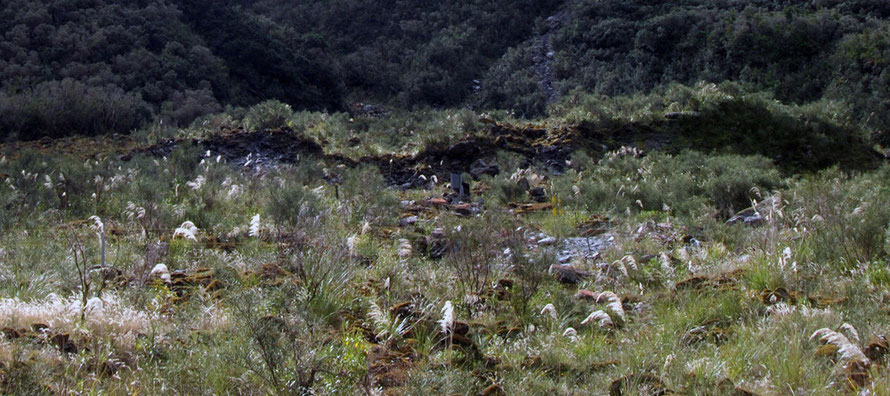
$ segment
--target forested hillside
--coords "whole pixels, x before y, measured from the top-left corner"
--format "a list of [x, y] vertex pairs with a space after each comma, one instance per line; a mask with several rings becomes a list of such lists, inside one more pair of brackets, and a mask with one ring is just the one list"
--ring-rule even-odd
[[459, 107], [512, 110], [520, 118], [545, 115], [547, 106], [572, 91], [611, 95], [644, 93], [674, 81], [683, 83], [737, 81], [753, 91], [767, 91], [783, 102], [803, 103], [825, 99], [844, 101], [854, 109], [856, 121], [878, 130], [887, 129], [890, 100], [890, 4], [882, 0], [818, 1], [666, 1], [593, 1], [587, 0], [427, 2], [400, 0], [280, 1], [140, 0], [8, 0], [0, 8], [0, 82], [0, 134], [5, 139], [126, 132], [155, 121], [184, 126], [200, 116], [275, 98], [298, 109], [343, 111], [353, 102], [370, 102], [398, 108]]

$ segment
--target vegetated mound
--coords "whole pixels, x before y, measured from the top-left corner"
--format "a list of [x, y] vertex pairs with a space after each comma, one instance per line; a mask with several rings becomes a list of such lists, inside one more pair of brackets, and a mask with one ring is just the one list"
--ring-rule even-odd
[[295, 163], [309, 155], [333, 164], [353, 167], [363, 164], [375, 165], [390, 185], [411, 188], [424, 184], [424, 177], [436, 176], [445, 181], [450, 173], [470, 173], [474, 178], [501, 173], [495, 158], [499, 151], [514, 153], [524, 158], [524, 167], [535, 165], [556, 173], [564, 172], [573, 151], [581, 150], [595, 157], [624, 146], [673, 153], [689, 150], [747, 155], [761, 155], [772, 160], [787, 173], [814, 171], [836, 165], [845, 170], [870, 169], [879, 164], [882, 158], [855, 129], [818, 119], [801, 119], [770, 111], [753, 102], [739, 100], [719, 103], [696, 112], [671, 112], [642, 121], [590, 120], [564, 125], [530, 124], [520, 125], [481, 118], [486, 127], [472, 135], [452, 142], [433, 143], [414, 155], [397, 154], [393, 153], [352, 159], [337, 153], [326, 153], [321, 143], [289, 127], [256, 131], [233, 129], [202, 139], [173, 139], [131, 151], [121, 157], [126, 161], [138, 154], [158, 156], [168, 155], [176, 146], [195, 146], [212, 157], [220, 156], [230, 163], [239, 166], [265, 166], [280, 163]]
[[675, 153], [687, 149], [706, 152], [729, 153], [744, 155], [762, 155], [772, 160], [785, 172], [815, 171], [835, 165], [847, 170], [871, 169], [880, 163], [882, 157], [854, 128], [836, 125], [822, 120], [799, 120], [783, 115], [777, 115], [749, 103], [724, 103], [706, 111], [685, 113], [667, 113], [664, 118], [646, 122], [633, 122], [604, 126], [595, 122], [583, 121], [575, 127], [576, 133], [585, 139], [588, 146], [599, 144], [606, 147], [629, 146]]

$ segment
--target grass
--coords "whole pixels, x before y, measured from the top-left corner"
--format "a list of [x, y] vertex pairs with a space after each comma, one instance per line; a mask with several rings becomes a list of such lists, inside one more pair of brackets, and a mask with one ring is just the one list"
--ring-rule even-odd
[[[823, 352], [810, 335], [817, 329], [851, 323], [866, 340], [890, 333], [886, 304], [890, 260], [890, 166], [858, 171], [835, 167], [808, 173], [790, 172], [765, 156], [688, 150], [673, 152], [599, 151], [576, 145], [570, 167], [558, 173], [539, 163], [521, 174], [544, 186], [557, 209], [516, 215], [507, 204], [533, 200], [510, 175], [529, 164], [518, 154], [500, 150], [491, 158], [504, 172], [481, 178], [477, 216], [417, 203], [448, 191], [443, 185], [397, 190], [372, 163], [344, 167], [325, 156], [271, 167], [239, 167], [185, 145], [164, 156], [138, 155], [131, 160], [39, 149], [11, 151], [0, 164], [0, 330], [0, 394], [102, 393], [269, 394], [473, 394], [500, 389], [507, 393], [604, 394], [617, 385], [632, 395], [656, 388], [689, 394], [726, 394], [736, 387], [761, 394], [885, 392], [890, 376], [881, 357], [872, 362], [866, 382], [854, 385], [835, 355]], [[292, 127], [325, 144], [325, 152], [355, 159], [380, 153], [413, 154], [427, 144], [443, 144], [467, 135], [487, 133], [478, 117], [466, 110], [407, 113], [374, 120], [293, 111], [271, 102], [253, 110], [242, 121], [226, 118], [178, 131], [179, 136], [212, 137], [221, 121], [260, 128]], [[612, 243], [595, 257], [571, 261], [577, 269], [591, 273], [577, 284], [561, 284], [546, 272], [556, 261], [555, 252], [535, 242], [543, 236], [579, 237], [590, 219], [602, 219]], [[608, 306], [576, 297], [579, 290], [612, 291], [620, 298], [627, 318], [611, 328], [580, 324], [591, 312]], [[83, 291], [72, 256], [72, 236], [81, 242], [90, 271], [87, 309], [79, 302]], [[166, 243], [158, 260], [171, 270], [171, 282], [145, 278], [148, 247]], [[730, 100], [725, 91], [697, 88], [670, 109], [707, 112], [707, 105], [686, 109], [697, 100]], [[99, 268], [99, 242], [86, 219], [96, 214], [107, 226], [107, 268]], [[728, 217], [755, 204], [764, 218], [760, 225], [726, 224]], [[437, 321], [446, 300], [455, 303], [455, 334], [443, 334]], [[185, 220], [198, 226], [197, 242], [172, 236]], [[601, 112], [617, 117], [637, 105], [616, 103]], [[577, 109], [555, 113], [569, 123], [579, 114]], [[259, 233], [250, 234], [251, 219], [259, 213]], [[781, 112], [809, 111], [772, 104]], [[553, 303], [555, 318], [540, 311]], [[633, 120], [656, 120], [658, 111]], [[351, 135], [361, 135], [360, 144], [348, 143]], [[103, 270], [112, 274], [101, 289]], [[445, 255], [431, 255], [439, 243]], [[416, 215], [416, 224], [398, 222]]]

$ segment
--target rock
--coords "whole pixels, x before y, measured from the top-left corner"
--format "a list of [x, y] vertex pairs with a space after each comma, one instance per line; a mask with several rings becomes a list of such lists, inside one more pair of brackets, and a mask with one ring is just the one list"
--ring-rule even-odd
[[555, 276], [560, 283], [569, 284], [575, 284], [580, 283], [581, 280], [592, 276], [591, 272], [579, 270], [570, 265], [557, 265], [555, 264], [550, 267], [548, 274]]
[[415, 304], [406, 301], [394, 305], [391, 309], [392, 314], [404, 318], [415, 318], [421, 315], [416, 309]]
[[427, 238], [428, 255], [432, 259], [439, 259], [444, 255], [446, 248], [445, 234], [444, 229], [440, 228], [435, 228]]
[[595, 300], [598, 296], [598, 294], [594, 292], [585, 289], [581, 289], [575, 294], [575, 298], [581, 299], [584, 300]]
[[475, 214], [478, 212], [478, 208], [476, 208], [470, 204], [464, 204], [458, 204], [452, 207], [457, 214], [465, 216], [470, 216]]
[[738, 213], [725, 222], [728, 224], [732, 224], [743, 223], [749, 226], [760, 226], [763, 222], [763, 218], [759, 212], [752, 208], [749, 208]]
[[611, 245], [609, 234], [591, 237], [586, 237], [564, 238], [562, 241], [562, 247], [557, 254], [557, 258], [560, 263], [565, 263], [570, 261], [574, 258], [579, 257], [583, 259], [595, 259], [599, 257], [599, 252]]
[[878, 336], [872, 336], [869, 340], [868, 344], [863, 351], [863, 352], [870, 360], [875, 361], [879, 360], [884, 357], [887, 353], [890, 346], [886, 338], [882, 335]]
[[493, 164], [487, 164], [483, 159], [478, 159], [471, 164], [469, 173], [471, 174], [474, 179], [478, 180], [484, 175], [495, 176], [500, 173], [499, 167]]
[[610, 396], [620, 396], [624, 394], [635, 394], [662, 395], [673, 394], [673, 391], [669, 389], [661, 378], [651, 374], [632, 374], [615, 380], [610, 384], [609, 391]]
[[399, 226], [401, 227], [405, 227], [413, 225], [418, 222], [418, 216], [409, 216], [399, 220]]
[[446, 199], [439, 197], [434, 197], [429, 200], [429, 204], [436, 206], [446, 206], [448, 205], [448, 201]]
[[470, 328], [469, 324], [465, 322], [459, 321], [454, 321], [452, 328], [452, 333], [456, 335], [466, 336], [469, 334]]
[[4, 337], [8, 340], [16, 339], [22, 337], [22, 333], [15, 329], [10, 327], [4, 327], [0, 332]]
[[53, 345], [55, 345], [62, 352], [68, 354], [74, 354], [78, 353], [78, 349], [76, 345], [70, 340], [70, 334], [55, 334], [51, 340]]
[[492, 384], [484, 389], [481, 393], [482, 396], [496, 396], [505, 395], [507, 394], [500, 385], [496, 384]]
[[538, 245], [543, 246], [548, 246], [553, 245], [557, 242], [557, 238], [553, 237], [546, 237], [539, 240], [537, 241]]
[[547, 202], [546, 191], [543, 187], [537, 187], [530, 190], [529, 189], [529, 194], [534, 201], [538, 202]]

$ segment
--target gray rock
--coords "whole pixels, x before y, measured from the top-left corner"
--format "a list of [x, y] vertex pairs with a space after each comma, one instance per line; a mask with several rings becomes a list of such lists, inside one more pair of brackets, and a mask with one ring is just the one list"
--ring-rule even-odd
[[558, 241], [555, 237], [546, 237], [537, 241], [538, 245], [543, 246], [549, 246], [554, 244]]

